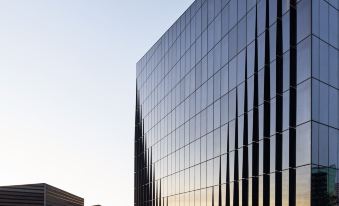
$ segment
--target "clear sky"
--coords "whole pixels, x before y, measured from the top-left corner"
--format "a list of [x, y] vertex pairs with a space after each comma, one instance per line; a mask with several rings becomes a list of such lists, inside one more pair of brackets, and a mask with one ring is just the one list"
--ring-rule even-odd
[[86, 198], [86, 205], [99, 204], [106, 206], [133, 206], [133, 149], [135, 90], [135, 64], [143, 55], [187, 8], [194, 0], [0, 0], [0, 185], [6, 185], [45, 182]]

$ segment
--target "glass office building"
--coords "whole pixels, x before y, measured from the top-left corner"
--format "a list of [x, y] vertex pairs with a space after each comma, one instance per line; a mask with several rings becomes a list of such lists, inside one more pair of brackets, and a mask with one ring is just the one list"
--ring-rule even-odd
[[339, 205], [339, 200], [339, 70], [338, 66], [339, 44], [339, 0], [196, 0], [187, 10], [146, 54], [137, 64], [136, 97], [135, 152], [135, 206], [280, 206]]

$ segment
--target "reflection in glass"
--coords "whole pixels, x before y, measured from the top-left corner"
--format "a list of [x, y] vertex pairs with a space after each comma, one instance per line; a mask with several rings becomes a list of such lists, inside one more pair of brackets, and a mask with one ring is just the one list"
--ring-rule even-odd
[[[280, 204], [274, 200], [279, 197], [277, 188], [282, 188], [282, 205], [291, 205], [289, 199], [296, 199], [295, 205], [338, 205], [336, 196], [339, 186], [338, 168], [339, 158], [339, 60], [338, 56], [339, 38], [339, 4], [337, 0], [259, 0], [212, 0], [204, 1], [196, 0], [193, 4], [137, 64], [137, 91], [135, 145], [136, 206], [144, 205], [183, 206], [227, 206], [226, 201], [232, 204], [245, 205], [244, 199], [252, 205], [259, 200], [261, 206], [269, 196], [269, 205]], [[269, 160], [264, 155], [263, 148], [269, 149]], [[270, 139], [264, 142], [262, 134], [268, 134]], [[254, 187], [258, 193], [258, 197], [251, 195]], [[270, 179], [269, 184], [264, 184], [264, 177]], [[289, 197], [295, 188], [296, 197]], [[263, 168], [269, 169], [268, 174], [263, 174]], [[246, 198], [247, 189], [242, 187], [248, 182], [248, 193]], [[264, 100], [264, 95], [267, 91], [270, 97]], [[295, 2], [297, 7], [290, 10]], [[280, 183], [280, 172], [283, 178]], [[243, 144], [247, 138], [248, 144]], [[269, 77], [267, 83], [265, 77]], [[269, 195], [263, 194], [269, 191]]]
[[310, 181], [311, 177], [310, 166], [305, 166], [296, 169], [296, 205], [301, 206], [310, 206], [311, 194], [311, 186]]
[[337, 191], [338, 183], [336, 183], [336, 179], [337, 171], [335, 168], [329, 167], [313, 167], [312, 170], [312, 184], [312, 205], [337, 205]]
[[300, 0], [302, 1], [298, 2], [297, 9], [297, 39], [298, 43], [300, 41], [309, 35], [311, 31], [311, 1], [309, 0]]
[[296, 141], [296, 166], [299, 166], [312, 163], [311, 162], [311, 122], [298, 126], [296, 132], [297, 132]]
[[297, 83], [301, 83], [303, 81], [307, 79], [311, 76], [311, 38], [307, 38], [298, 44], [297, 49]]
[[297, 125], [305, 122], [309, 121], [311, 117], [311, 81], [309, 80], [307, 81], [302, 83], [297, 86]]

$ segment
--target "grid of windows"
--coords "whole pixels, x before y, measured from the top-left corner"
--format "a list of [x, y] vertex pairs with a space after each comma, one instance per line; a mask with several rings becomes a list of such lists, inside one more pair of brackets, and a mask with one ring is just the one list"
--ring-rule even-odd
[[308, 60], [312, 66], [311, 78], [312, 84], [311, 88], [312, 94], [312, 162], [312, 194], [312, 204], [319, 204], [338, 205], [339, 167], [338, 145], [339, 133], [339, 80], [338, 76], [339, 70], [338, 62], [339, 56], [339, 35], [338, 31], [339, 23], [339, 5], [338, 1], [312, 0], [312, 33], [310, 45], [311, 51], [311, 58]]
[[335, 0], [196, 0], [191, 6], [146, 54], [137, 64], [137, 88], [135, 142], [135, 205], [194, 206], [265, 205], [316, 205], [322, 203], [336, 204], [337, 200], [339, 151], [339, 70], [338, 65], [339, 39], [339, 3]]

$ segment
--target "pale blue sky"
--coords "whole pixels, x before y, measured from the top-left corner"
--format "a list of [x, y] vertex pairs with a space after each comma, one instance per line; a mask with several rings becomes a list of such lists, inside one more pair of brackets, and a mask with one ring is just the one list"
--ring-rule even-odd
[[99, 203], [105, 206], [126, 206], [133, 205], [133, 147], [135, 92], [135, 64], [143, 55], [187, 8], [194, 0], [0, 0], [0, 180], [0, 185], [46, 182], [86, 198], [86, 206]]

